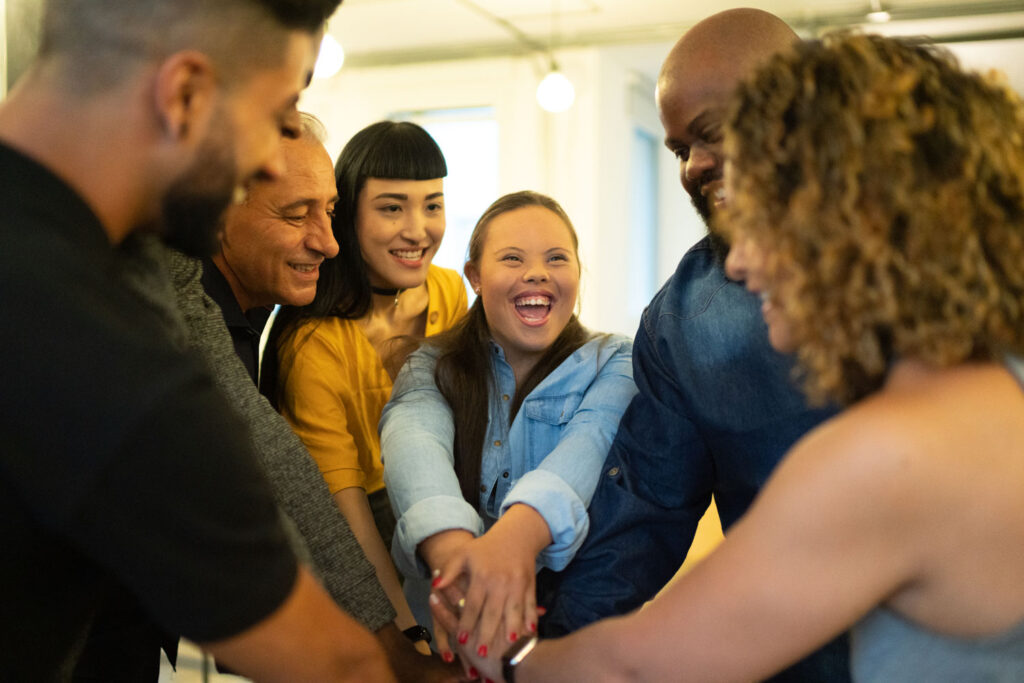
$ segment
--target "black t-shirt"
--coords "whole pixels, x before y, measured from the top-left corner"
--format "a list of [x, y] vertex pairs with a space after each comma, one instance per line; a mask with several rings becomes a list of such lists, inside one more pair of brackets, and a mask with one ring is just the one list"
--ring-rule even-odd
[[180, 353], [165, 339], [158, 315], [118, 285], [118, 251], [110, 246], [96, 216], [78, 196], [50, 172], [5, 145], [0, 145], [0, 429], [0, 680], [49, 680], [72, 655], [103, 595], [116, 588], [129, 590], [163, 628], [203, 642], [238, 634], [279, 607], [295, 583], [296, 563], [280, 525], [268, 485], [248, 447], [244, 426], [220, 395], [199, 359]]

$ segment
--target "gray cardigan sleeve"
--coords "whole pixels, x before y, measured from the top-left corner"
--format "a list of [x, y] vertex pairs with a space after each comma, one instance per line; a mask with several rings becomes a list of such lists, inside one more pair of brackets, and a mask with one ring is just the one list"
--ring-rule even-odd
[[178, 307], [184, 317], [188, 332], [188, 345], [200, 352], [212, 370], [218, 385], [249, 425], [254, 450], [270, 481], [277, 503], [298, 530], [307, 547], [314, 569], [335, 601], [347, 612], [374, 632], [395, 618], [395, 612], [377, 579], [374, 570], [332, 498], [315, 462], [291, 428], [258, 391], [237, 355], [219, 307], [205, 292], [201, 283], [202, 263], [167, 249], [166, 260], [175, 291]]

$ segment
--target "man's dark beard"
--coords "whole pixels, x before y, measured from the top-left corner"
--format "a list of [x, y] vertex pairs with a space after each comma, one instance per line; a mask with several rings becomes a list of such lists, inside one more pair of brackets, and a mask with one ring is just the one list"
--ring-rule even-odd
[[695, 209], [701, 217], [705, 224], [708, 230], [709, 243], [716, 260], [719, 264], [724, 264], [726, 258], [729, 250], [729, 244], [714, 224], [714, 219], [707, 198], [700, 193], [695, 196], [691, 194], [691, 202]]
[[232, 200], [236, 179], [236, 172], [230, 145], [230, 130], [223, 126], [217, 126], [199, 151], [193, 165], [171, 185], [163, 199], [161, 212], [163, 241], [169, 246], [194, 257], [208, 256], [219, 249], [219, 236], [225, 211]]

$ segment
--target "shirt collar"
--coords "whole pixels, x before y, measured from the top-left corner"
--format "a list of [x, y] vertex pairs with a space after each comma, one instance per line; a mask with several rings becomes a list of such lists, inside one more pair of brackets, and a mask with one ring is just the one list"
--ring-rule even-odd
[[202, 259], [203, 269], [201, 280], [202, 285], [207, 294], [216, 302], [221, 309], [225, 322], [229, 328], [250, 328], [261, 335], [273, 309], [257, 307], [247, 312], [242, 310], [227, 280], [211, 258], [207, 257]]

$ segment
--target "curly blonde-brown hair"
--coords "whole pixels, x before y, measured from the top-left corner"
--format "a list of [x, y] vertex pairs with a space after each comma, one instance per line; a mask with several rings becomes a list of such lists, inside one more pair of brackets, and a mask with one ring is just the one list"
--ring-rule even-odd
[[797, 341], [799, 366], [807, 395], [813, 401], [853, 402], [881, 386], [892, 360], [914, 357], [937, 367], [1024, 351], [1024, 108], [1018, 96], [992, 78], [964, 72], [949, 53], [920, 41], [841, 33], [801, 45], [774, 58], [740, 87], [731, 105], [725, 136], [730, 193], [723, 229], [752, 238], [767, 252], [767, 278]]

